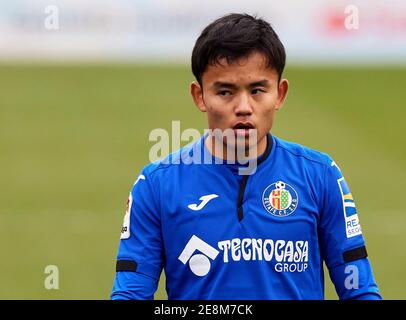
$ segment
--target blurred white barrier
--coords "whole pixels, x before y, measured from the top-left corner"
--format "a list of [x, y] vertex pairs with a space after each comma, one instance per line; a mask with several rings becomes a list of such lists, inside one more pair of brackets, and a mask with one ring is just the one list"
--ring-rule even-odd
[[232, 12], [245, 12], [266, 18], [272, 24], [286, 46], [289, 62], [310, 63], [327, 62], [339, 63], [343, 62], [364, 63], [406, 63], [406, 1], [402, 0], [383, 1], [379, 0], [311, 0], [286, 0], [282, 1], [260, 0], [234, 0], [230, 1], [204, 0], [55, 0], [0, 0], [0, 60], [26, 60], [30, 61], [69, 60], [94, 61], [106, 60], [127, 61], [173, 61], [188, 62], [196, 38], [204, 26], [217, 17]]

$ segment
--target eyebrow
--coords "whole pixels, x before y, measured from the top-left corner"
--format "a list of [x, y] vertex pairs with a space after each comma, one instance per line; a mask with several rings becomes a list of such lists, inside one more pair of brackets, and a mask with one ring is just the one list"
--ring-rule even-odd
[[226, 88], [233, 89], [237, 87], [236, 85], [231, 83], [225, 82], [215, 81], [217, 82], [214, 82], [213, 86], [215, 89], [222, 88]]
[[[218, 81], [214, 82], [213, 86], [215, 89], [222, 88], [234, 89], [238, 87], [238, 86], [232, 83], [226, 82], [225, 82]], [[261, 87], [266, 87], [269, 85], [269, 81], [265, 79], [258, 81], [249, 84], [248, 87], [252, 88], [254, 87], [263, 86]]]
[[263, 80], [262, 80], [252, 83], [249, 84], [249, 87], [255, 87], [259, 86], [266, 87], [269, 85], [269, 81], [265, 79]]

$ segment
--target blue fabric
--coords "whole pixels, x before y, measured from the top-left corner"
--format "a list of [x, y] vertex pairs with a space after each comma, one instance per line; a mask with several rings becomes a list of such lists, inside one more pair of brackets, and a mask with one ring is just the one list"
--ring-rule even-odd
[[157, 289], [158, 284], [158, 280], [137, 272], [117, 272], [114, 284], [114, 289], [111, 296], [111, 300], [152, 300]]
[[137, 264], [137, 272], [117, 272], [111, 299], [152, 299], [162, 270], [165, 270], [168, 299], [324, 299], [324, 284], [323, 261], [325, 261], [340, 299], [381, 298], [367, 257], [348, 262], [344, 261], [343, 253], [365, 245], [352, 195], [338, 167], [328, 155], [271, 136], [272, 148], [269, 155], [248, 178], [242, 203], [243, 219], [239, 222], [237, 202], [242, 176], [236, 174], [236, 165], [218, 164], [186, 164], [183, 160], [200, 156], [205, 150], [203, 137], [197, 142], [182, 149], [163, 160], [146, 166], [141, 173], [145, 179], [138, 179], [131, 191], [132, 203], [130, 210], [130, 237], [121, 240], [117, 259], [122, 260], [134, 260]]

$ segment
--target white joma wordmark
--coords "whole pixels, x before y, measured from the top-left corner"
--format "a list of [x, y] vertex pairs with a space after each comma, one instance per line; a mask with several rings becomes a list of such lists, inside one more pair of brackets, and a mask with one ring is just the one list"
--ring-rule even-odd
[[210, 195], [206, 195], [199, 198], [200, 201], [201, 199], [201, 203], [199, 205], [195, 204], [192, 204], [188, 205], [188, 208], [195, 211], [199, 211], [200, 210], [204, 207], [205, 207], [208, 202], [215, 198], [220, 197], [216, 194], [208, 194]]

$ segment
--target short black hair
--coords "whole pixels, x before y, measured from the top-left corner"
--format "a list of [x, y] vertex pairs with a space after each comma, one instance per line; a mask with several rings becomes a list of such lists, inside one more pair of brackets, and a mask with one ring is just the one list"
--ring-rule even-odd
[[228, 63], [238, 60], [256, 51], [262, 53], [267, 59], [267, 66], [276, 70], [280, 79], [285, 66], [286, 55], [284, 47], [277, 34], [268, 22], [260, 18], [246, 14], [231, 13], [220, 18], [209, 24], [202, 32], [196, 41], [192, 54], [192, 71], [197, 81], [202, 85], [202, 77], [208, 65], [213, 64], [217, 64], [219, 60], [225, 58]]

